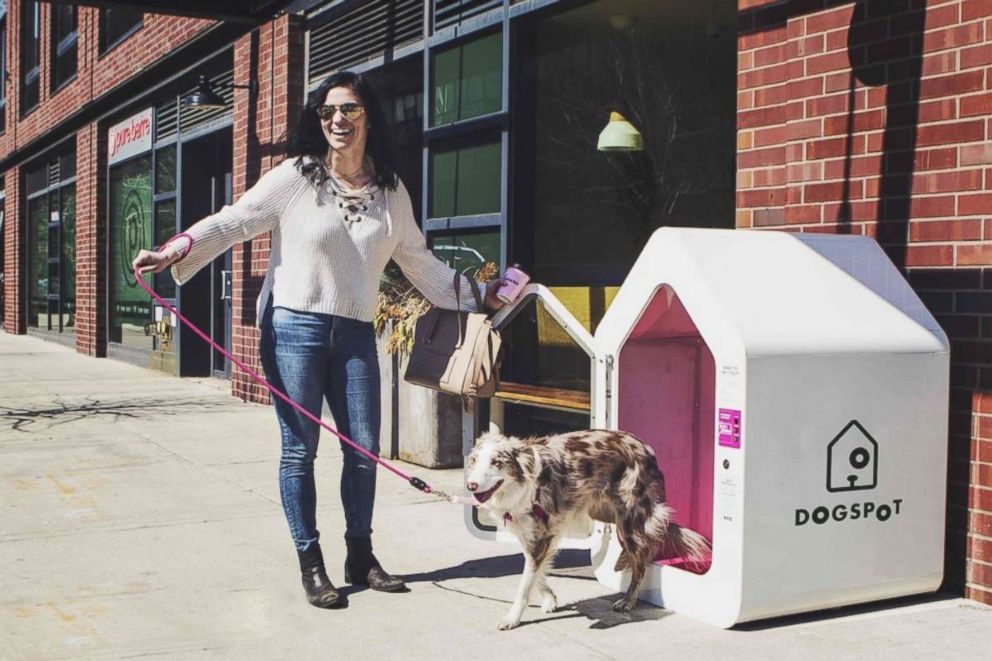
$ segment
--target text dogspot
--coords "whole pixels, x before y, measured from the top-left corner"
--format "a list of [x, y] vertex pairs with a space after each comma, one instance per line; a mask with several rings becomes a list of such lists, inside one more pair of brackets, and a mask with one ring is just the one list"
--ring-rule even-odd
[[899, 498], [887, 503], [880, 504], [869, 501], [849, 505], [841, 504], [832, 507], [820, 506], [811, 510], [801, 508], [795, 509], [795, 526], [801, 526], [811, 522], [819, 526], [830, 521], [841, 522], [847, 520], [856, 520], [873, 518], [880, 522], [884, 522], [901, 513], [901, 506], [903, 499]]

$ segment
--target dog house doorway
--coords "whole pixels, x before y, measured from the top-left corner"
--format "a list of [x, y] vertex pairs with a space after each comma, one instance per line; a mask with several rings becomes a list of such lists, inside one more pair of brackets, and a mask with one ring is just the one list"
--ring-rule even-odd
[[[659, 466], [665, 477], [667, 501], [674, 510], [673, 522], [699, 533], [711, 541], [713, 532], [713, 512], [715, 405], [715, 366], [713, 356], [675, 291], [667, 284], [657, 289], [619, 350], [617, 360], [617, 428], [634, 434], [654, 449]], [[655, 563], [682, 566], [685, 560], [661, 554]], [[706, 567], [684, 567], [699, 572]], [[730, 443], [734, 435], [730, 429]]]

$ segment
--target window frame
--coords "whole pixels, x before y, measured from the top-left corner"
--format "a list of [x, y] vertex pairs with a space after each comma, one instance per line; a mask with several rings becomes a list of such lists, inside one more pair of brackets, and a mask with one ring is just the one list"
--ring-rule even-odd
[[[459, 231], [477, 231], [492, 230], [500, 232], [500, 250], [498, 267], [501, 273], [507, 264], [509, 243], [509, 187], [510, 167], [509, 159], [510, 139], [509, 107], [510, 103], [510, 41], [511, 35], [510, 12], [498, 9], [477, 17], [468, 25], [446, 27], [442, 30], [431, 34], [424, 49], [423, 162], [422, 216], [424, 234], [430, 246], [435, 236], [441, 237]], [[439, 125], [432, 125], [434, 113], [434, 56], [436, 51], [441, 52], [456, 48], [463, 48], [466, 44], [489, 37], [495, 33], [501, 36], [501, 107], [496, 111]], [[438, 150], [458, 149], [488, 141], [486, 136], [497, 136], [500, 153], [500, 209], [491, 213], [446, 217], [432, 216], [432, 205], [434, 180], [433, 157]], [[433, 2], [425, 4], [428, 21], [432, 19]]]

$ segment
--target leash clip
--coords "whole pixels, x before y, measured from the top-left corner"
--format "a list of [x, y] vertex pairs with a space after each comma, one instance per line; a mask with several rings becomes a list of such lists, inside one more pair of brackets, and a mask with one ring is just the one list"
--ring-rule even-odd
[[433, 489], [423, 480], [415, 476], [411, 476], [409, 479], [409, 483], [418, 490], [428, 494], [432, 493]]

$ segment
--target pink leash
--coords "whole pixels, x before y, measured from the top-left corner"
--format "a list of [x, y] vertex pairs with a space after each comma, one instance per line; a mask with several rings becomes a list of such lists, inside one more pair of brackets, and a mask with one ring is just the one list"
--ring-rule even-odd
[[339, 432], [308, 411], [285, 394], [273, 386], [263, 377], [215, 342], [195, 325], [182, 315], [175, 308], [146, 285], [137, 268], [134, 273], [138, 285], [159, 304], [167, 309], [202, 339], [252, 378], [267, 388], [271, 393], [284, 401], [308, 418], [336, 436], [357, 451], [381, 465], [401, 478], [407, 481], [415, 488], [427, 494], [433, 494], [453, 502], [460, 502], [459, 498], [434, 489], [423, 480], [399, 470]]

